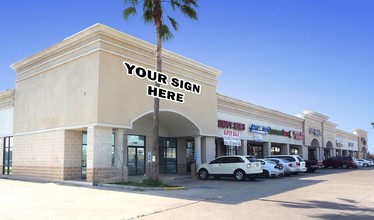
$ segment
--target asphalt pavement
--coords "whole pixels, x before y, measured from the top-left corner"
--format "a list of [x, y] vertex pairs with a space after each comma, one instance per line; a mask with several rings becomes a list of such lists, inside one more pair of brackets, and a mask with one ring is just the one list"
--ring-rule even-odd
[[350, 219], [359, 220], [374, 219], [374, 168], [361, 168], [357, 169], [321, 169], [316, 172], [269, 179], [259, 179], [252, 181], [237, 182], [233, 179], [219, 179], [200, 180], [185, 176], [171, 176], [165, 177], [164, 181], [172, 185], [181, 186], [185, 189], [147, 189], [126, 187], [100, 186], [93, 186], [87, 183], [74, 181], [54, 181], [19, 178], [7, 179], [6, 175], [0, 177], [0, 219], [4, 220], [13, 219], [88, 219], [92, 220], [99, 219], [176, 219], [180, 220], [203, 219], [254, 219], [258, 220], [267, 219], [286, 220], [293, 219]]

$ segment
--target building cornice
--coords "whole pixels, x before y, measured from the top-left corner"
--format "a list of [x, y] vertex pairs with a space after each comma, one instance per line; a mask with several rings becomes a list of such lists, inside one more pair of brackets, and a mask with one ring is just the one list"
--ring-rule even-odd
[[0, 109], [9, 108], [9, 107], [13, 107], [14, 103], [14, 98], [15, 90], [3, 90], [5, 91], [0, 91]]
[[[230, 97], [219, 94], [217, 94], [217, 101], [218, 111], [223, 112], [227, 112], [231, 113], [231, 111], [224, 111], [223, 107], [227, 109], [237, 110], [237, 112], [241, 112], [239, 114], [243, 116], [248, 116], [248, 112], [252, 115], [256, 115], [257, 117], [255, 118], [262, 118], [270, 121], [273, 120], [279, 120], [286, 121], [292, 124], [297, 124], [301, 126], [301, 125], [304, 120], [295, 116], [294, 116], [274, 110], [270, 109], [250, 103], [246, 102]], [[230, 104], [236, 105], [234, 106], [236, 107], [231, 106]]]
[[[51, 62], [55, 61], [55, 66], [63, 62], [62, 58], [64, 55], [64, 60], [68, 59], [72, 59], [100, 50], [105, 50], [101, 47], [103, 46], [104, 38], [109, 39], [116, 39], [117, 41], [133, 45], [149, 53], [154, 53], [156, 46], [151, 44], [104, 25], [100, 24], [96, 24], [75, 34], [41, 51], [11, 65], [11, 66], [17, 73], [17, 81], [25, 77], [45, 71], [46, 68], [50, 68], [54, 66]], [[207, 75], [214, 79], [221, 73], [220, 71], [182, 56], [174, 53], [167, 50], [163, 50], [163, 57], [167, 60], [182, 64], [189, 67], [192, 67], [199, 70], [202, 74]], [[34, 69], [34, 73], [22, 76], [25, 72], [29, 72]], [[121, 45], [113, 45], [118, 47]], [[44, 64], [49, 63], [49, 66]]]

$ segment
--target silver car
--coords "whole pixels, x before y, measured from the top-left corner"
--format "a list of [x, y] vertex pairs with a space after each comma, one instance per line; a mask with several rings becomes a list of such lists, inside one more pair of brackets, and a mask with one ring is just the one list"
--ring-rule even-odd
[[284, 159], [295, 164], [296, 166], [297, 173], [301, 172], [305, 172], [307, 171], [306, 164], [304, 160], [304, 159], [297, 155], [271, 155], [266, 157], [267, 159], [272, 158], [279, 158]]
[[282, 164], [285, 172], [285, 175], [288, 176], [291, 174], [293, 174], [297, 173], [296, 164], [297, 163], [293, 163], [288, 161], [284, 159], [278, 158], [268, 158], [268, 160], [270, 160], [278, 164]]

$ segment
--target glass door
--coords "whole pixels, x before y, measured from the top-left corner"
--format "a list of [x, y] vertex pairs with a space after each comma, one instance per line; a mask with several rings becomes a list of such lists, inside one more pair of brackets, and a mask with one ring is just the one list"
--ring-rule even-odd
[[187, 170], [185, 171], [190, 172], [191, 172], [191, 165], [195, 162], [194, 159], [195, 159], [194, 156], [195, 152], [194, 141], [190, 140], [192, 141], [187, 141], [186, 150], [186, 158]]
[[143, 175], [145, 172], [144, 167], [145, 159], [144, 148], [142, 147], [130, 147], [129, 145], [128, 150], [128, 171], [129, 175]]
[[132, 135], [128, 135], [128, 150], [127, 154], [128, 158], [127, 157], [128, 173], [130, 175], [144, 175], [145, 173], [145, 138], [144, 136]]
[[82, 132], [82, 141], [81, 158], [81, 177], [82, 179], [86, 179], [87, 175], [87, 132], [83, 131], [85, 132]]
[[11, 175], [12, 173], [12, 163], [13, 145], [13, 137], [5, 137], [4, 140], [3, 163], [3, 174], [7, 175]]

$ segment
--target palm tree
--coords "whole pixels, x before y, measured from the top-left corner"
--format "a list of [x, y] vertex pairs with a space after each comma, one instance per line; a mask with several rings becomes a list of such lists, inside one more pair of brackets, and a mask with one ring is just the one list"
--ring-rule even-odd
[[[156, 30], [156, 38], [157, 42], [156, 53], [156, 72], [162, 72], [162, 40], [170, 40], [173, 36], [168, 26], [164, 23], [165, 20], [163, 15], [165, 11], [164, 5], [169, 2], [172, 10], [179, 9], [181, 13], [185, 15], [189, 18], [193, 20], [197, 20], [197, 14], [195, 10], [198, 7], [197, 2], [199, 0], [171, 0], [167, 1], [155, 0], [142, 0], [143, 6], [143, 20], [147, 23], [154, 23]], [[156, 157], [156, 161], [152, 163], [151, 167], [147, 169], [147, 174], [148, 178], [153, 179], [159, 179], [159, 98], [154, 98], [153, 125], [153, 137], [152, 142], [153, 146], [152, 151], [152, 155]], [[130, 15], [137, 15], [136, 7], [140, 5], [138, 0], [124, 0], [125, 4], [127, 4], [130, 6], [123, 10], [123, 16], [126, 21]], [[175, 31], [179, 30], [178, 29], [178, 24], [171, 16], [166, 16]], [[156, 88], [160, 86], [160, 84], [156, 82], [155, 84]]]

